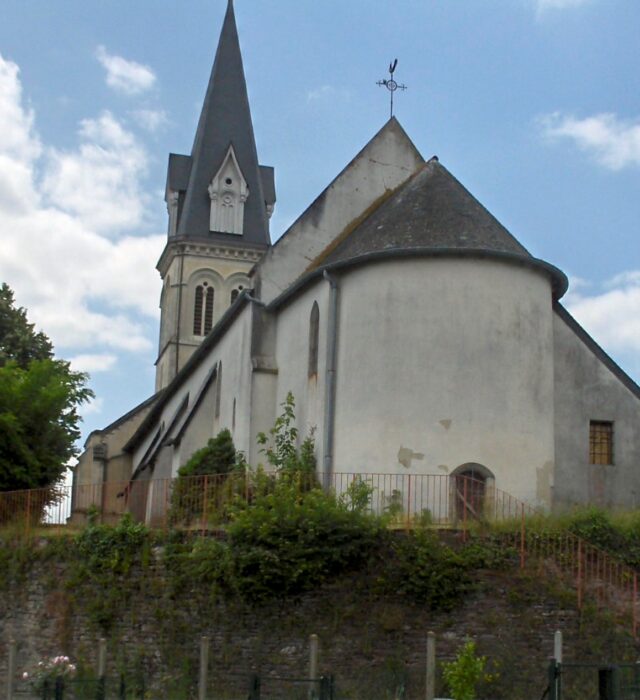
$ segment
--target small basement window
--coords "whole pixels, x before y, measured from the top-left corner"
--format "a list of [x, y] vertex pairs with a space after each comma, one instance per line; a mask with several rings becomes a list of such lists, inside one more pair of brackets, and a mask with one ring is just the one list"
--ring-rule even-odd
[[613, 422], [609, 421], [590, 421], [589, 444], [590, 463], [594, 464], [613, 465]]

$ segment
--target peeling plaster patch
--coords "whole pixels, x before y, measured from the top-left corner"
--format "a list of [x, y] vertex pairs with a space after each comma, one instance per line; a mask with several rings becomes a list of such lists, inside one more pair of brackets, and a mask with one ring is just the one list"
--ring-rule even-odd
[[551, 503], [551, 487], [553, 466], [553, 462], [547, 460], [542, 467], [536, 469], [536, 497], [538, 501], [548, 505]]
[[449, 469], [448, 465], [441, 464], [437, 466], [438, 469], [446, 473], [449, 473]]
[[438, 422], [444, 427], [444, 429], [448, 431], [452, 423], [452, 419], [443, 419]]
[[424, 459], [424, 453], [419, 453], [413, 452], [410, 448], [406, 448], [401, 446], [398, 452], [398, 462], [403, 465], [407, 469], [411, 467], [413, 459], [422, 460]]

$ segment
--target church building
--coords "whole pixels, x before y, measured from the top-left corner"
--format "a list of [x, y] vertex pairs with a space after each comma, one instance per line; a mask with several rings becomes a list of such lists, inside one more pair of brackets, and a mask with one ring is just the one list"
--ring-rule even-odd
[[[558, 268], [531, 255], [436, 158], [424, 159], [396, 119], [391, 117], [275, 243], [271, 243], [268, 221], [276, 202], [274, 170], [258, 160], [233, 6], [229, 1], [211, 74], [190, 155], [170, 154], [165, 195], [168, 212], [168, 241], [157, 265], [162, 281], [160, 330], [154, 395], [117, 421], [90, 435], [74, 475], [73, 517], [81, 517], [89, 504], [83, 486], [93, 483], [92, 502], [115, 514], [127, 509], [127, 494], [138, 494], [135, 516], [152, 522], [163, 506], [153, 491], [224, 427], [231, 431], [236, 446], [253, 466], [263, 461], [255, 436], [271, 428], [289, 391], [294, 395], [300, 437], [314, 429], [318, 469], [325, 477], [341, 473], [434, 475], [440, 478], [467, 474], [545, 511], [588, 503], [609, 507], [636, 507], [640, 494], [640, 388], [573, 319], [561, 303], [568, 279]], [[123, 496], [122, 483], [133, 482]]]

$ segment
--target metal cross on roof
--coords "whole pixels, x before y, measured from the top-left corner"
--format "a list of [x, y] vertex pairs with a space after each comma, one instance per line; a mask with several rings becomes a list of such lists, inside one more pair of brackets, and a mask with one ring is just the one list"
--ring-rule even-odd
[[407, 89], [407, 86], [403, 84], [398, 84], [394, 79], [394, 72], [397, 66], [398, 60], [397, 57], [389, 66], [389, 72], [390, 76], [389, 79], [385, 79], [377, 81], [377, 86], [385, 86], [388, 90], [390, 94], [390, 117], [393, 117], [393, 110], [394, 92], [399, 89], [403, 91]]

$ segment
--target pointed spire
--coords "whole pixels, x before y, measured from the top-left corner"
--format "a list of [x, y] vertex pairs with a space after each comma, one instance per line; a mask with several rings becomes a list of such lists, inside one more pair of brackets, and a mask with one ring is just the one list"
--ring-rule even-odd
[[208, 188], [223, 164], [231, 146], [249, 192], [244, 207], [244, 219], [242, 240], [250, 244], [269, 245], [268, 221], [261, 174], [257, 154], [245, 79], [232, 0], [228, 0], [227, 7], [216, 54], [197, 129], [191, 154], [191, 169], [177, 232], [179, 236], [205, 237], [210, 235], [210, 219], [211, 201]]

